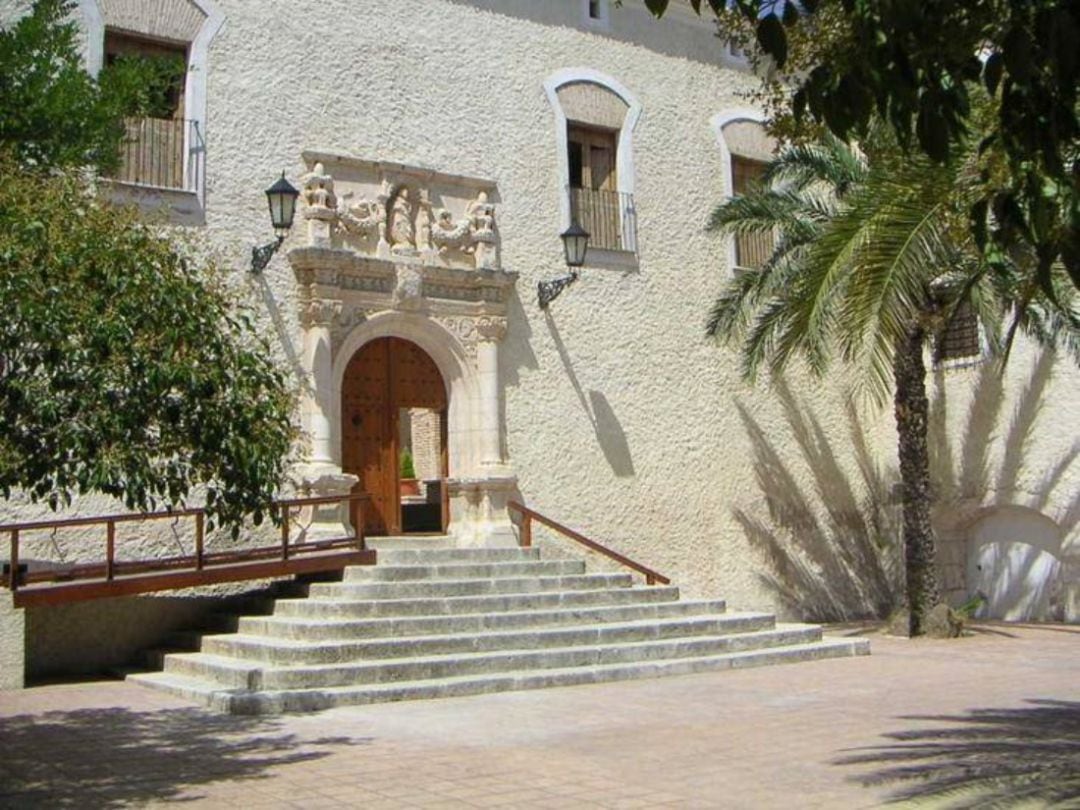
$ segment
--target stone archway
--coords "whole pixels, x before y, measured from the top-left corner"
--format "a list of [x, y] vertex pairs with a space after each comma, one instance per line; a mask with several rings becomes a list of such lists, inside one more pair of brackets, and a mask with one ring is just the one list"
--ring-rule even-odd
[[505, 503], [517, 487], [504, 451], [498, 351], [507, 330], [507, 305], [517, 275], [502, 271], [495, 218], [496, 187], [490, 181], [332, 155], [304, 154], [313, 170], [305, 177], [303, 217], [308, 221], [308, 245], [291, 249], [288, 255], [297, 280], [303, 340], [300, 356], [306, 379], [300, 419], [309, 442], [300, 472], [301, 490], [315, 494], [348, 492], [357, 478], [342, 472], [341, 402], [343, 379], [350, 360], [361, 347], [376, 339], [395, 338], [415, 343], [433, 361], [447, 388], [448, 509], [451, 532], [463, 545], [502, 545], [516, 542]]
[[[415, 343], [398, 337], [381, 337], [366, 343], [349, 359], [342, 382], [340, 432], [341, 467], [343, 472], [358, 477], [358, 491], [366, 492], [369, 498], [363, 509], [365, 535], [406, 533], [406, 513], [428, 504], [404, 504], [402, 497], [400, 463], [402, 448], [402, 413], [407, 418], [412, 408], [433, 411], [440, 423], [436, 434], [445, 434], [448, 397], [444, 380], [431, 357]], [[434, 473], [433, 489], [437, 490], [437, 530], [445, 530], [445, 517], [442, 513], [442, 483], [447, 479], [445, 445], [435, 451], [441, 457]]]

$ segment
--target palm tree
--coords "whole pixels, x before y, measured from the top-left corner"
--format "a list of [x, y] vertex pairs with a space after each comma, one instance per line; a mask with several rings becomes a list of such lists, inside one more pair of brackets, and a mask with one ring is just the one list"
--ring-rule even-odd
[[974, 199], [974, 180], [985, 159], [974, 145], [950, 164], [940, 167], [921, 156], [904, 154], [884, 127], [877, 127], [858, 150], [828, 135], [821, 142], [785, 148], [769, 165], [759, 186], [716, 207], [709, 228], [731, 234], [774, 234], [773, 254], [760, 267], [741, 270], [725, 286], [711, 311], [706, 333], [723, 342], [740, 344], [744, 375], [751, 380], [763, 366], [776, 373], [798, 354], [816, 374], [824, 374], [835, 355], [855, 367], [857, 387], [881, 405], [893, 393], [901, 481], [906, 591], [911, 635], [922, 634], [929, 611], [940, 602], [930, 510], [932, 500], [927, 442], [926, 348], [966, 304], [978, 314], [993, 350], [1002, 346], [998, 325], [1012, 312], [1003, 357], [1017, 327], [1045, 342], [1064, 342], [1080, 357], [1080, 315], [1072, 303], [1071, 287], [1063, 283], [1055, 301], [1023, 282], [1022, 256], [1010, 257], [1012, 264], [988, 266], [971, 241], [968, 212]]

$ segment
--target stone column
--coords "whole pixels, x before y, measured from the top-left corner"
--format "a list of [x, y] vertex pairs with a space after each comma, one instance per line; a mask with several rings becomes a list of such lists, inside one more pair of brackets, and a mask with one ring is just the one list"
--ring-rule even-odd
[[[312, 299], [301, 306], [301, 323], [304, 329], [302, 363], [307, 374], [302, 409], [302, 423], [310, 443], [306, 463], [300, 467], [297, 488], [300, 497], [343, 497], [348, 495], [358, 480], [354, 475], [342, 473], [333, 456], [331, 423], [333, 384], [331, 325], [342, 309], [340, 302]], [[343, 502], [305, 508], [299, 522], [300, 541], [347, 535], [352, 531], [348, 505]]]
[[331, 444], [331, 427], [330, 420], [333, 383], [331, 328], [333, 321], [341, 312], [341, 302], [314, 299], [304, 304], [301, 311], [301, 323], [303, 327], [303, 349], [302, 362], [307, 375], [303, 414], [303, 426], [309, 437], [310, 443], [309, 464], [316, 466], [334, 466]]
[[480, 428], [480, 462], [482, 466], [502, 468], [504, 462], [501, 444], [499, 381], [498, 362], [498, 344], [506, 334], [506, 320], [499, 318], [481, 318], [476, 325], [478, 337], [477, 352]]

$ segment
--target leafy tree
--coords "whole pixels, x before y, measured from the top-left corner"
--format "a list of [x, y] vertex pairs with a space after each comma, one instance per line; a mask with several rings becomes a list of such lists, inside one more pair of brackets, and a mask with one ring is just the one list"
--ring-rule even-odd
[[[1075, 286], [1080, 287], [1080, 125], [1077, 90], [1080, 85], [1080, 5], [1068, 0], [953, 0], [937, 3], [906, 0], [706, 0], [717, 19], [721, 35], [768, 57], [767, 65], [757, 58], [777, 120], [804, 126], [809, 121], [824, 126], [840, 138], [865, 137], [873, 119], [886, 121], [903, 147], [914, 146], [940, 166], [977, 131], [984, 134], [980, 149], [1000, 151], [1003, 161], [999, 171], [984, 171], [966, 213], [973, 240], [994, 269], [1008, 275], [1013, 268], [1008, 254], [1019, 245], [1030, 249], [1036, 260], [1025, 265], [1028, 283], [1017, 292], [1022, 303], [1036, 286], [1046, 297], [1055, 295], [1055, 264], [1065, 265]], [[993, 124], [988, 130], [971, 126], [979, 83], [993, 96], [997, 108]], [[664, 13], [670, 0], [645, 0], [656, 15]], [[702, 0], [690, 0], [700, 14]]]
[[[830, 135], [821, 142], [786, 148], [769, 166], [762, 185], [717, 207], [710, 226], [725, 232], [777, 235], [773, 255], [760, 267], [743, 271], [725, 287], [714, 307], [706, 330], [713, 338], [741, 343], [744, 374], [752, 378], [763, 366], [777, 373], [795, 356], [803, 357], [815, 373], [824, 373], [835, 355], [856, 366], [862, 388], [880, 402], [893, 393], [901, 481], [906, 584], [911, 634], [921, 634], [927, 614], [940, 600], [930, 513], [932, 502], [927, 441], [928, 403], [925, 386], [925, 350], [966, 303], [979, 313], [994, 347], [1001, 343], [997, 326], [1015, 301], [1026, 276], [1021, 262], [1036, 259], [1019, 255], [1007, 272], [987, 273], [966, 226], [965, 210], [978, 190], [974, 182], [980, 157], [974, 141], [943, 168], [926, 157], [906, 155], [886, 127], [872, 127], [860, 153]], [[1062, 342], [1080, 358], [1080, 341], [1072, 288], [1058, 273], [1053, 297], [1035, 293], [1017, 319], [1021, 328], [1043, 342]]]
[[130, 63], [98, 84], [81, 68], [67, 2], [37, 0], [30, 13], [0, 35], [0, 298], [6, 306], [0, 325], [0, 493], [21, 489], [57, 508], [76, 493], [101, 492], [121, 498], [129, 508], [145, 509], [181, 503], [193, 487], [205, 487], [207, 506], [219, 521], [238, 526], [243, 515], [264, 508], [281, 481], [293, 436], [291, 398], [284, 378], [243, 311], [237, 310], [213, 267], [200, 267], [174, 234], [156, 229], [95, 195], [85, 168], [114, 165], [124, 116], [140, 109], [139, 67]]

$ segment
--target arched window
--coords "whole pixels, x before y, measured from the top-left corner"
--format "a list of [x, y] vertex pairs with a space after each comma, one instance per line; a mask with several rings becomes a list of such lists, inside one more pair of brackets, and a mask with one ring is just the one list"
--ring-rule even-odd
[[545, 89], [555, 112], [559, 171], [561, 188], [560, 203], [564, 228], [575, 220], [590, 233], [590, 256], [603, 258], [604, 254], [635, 254], [637, 249], [632, 142], [632, 133], [642, 109], [635, 97], [615, 80], [589, 69], [571, 69], [558, 72], [545, 82]]
[[204, 153], [205, 149], [207, 56], [209, 44], [225, 19], [209, 0], [79, 0], [87, 33], [87, 68], [94, 74], [121, 59], [134, 57], [172, 62], [179, 66], [174, 79], [162, 88], [161, 104], [148, 115], [130, 118], [127, 123], [127, 135], [115, 179], [121, 183], [192, 193], [202, 205], [205, 181]]
[[[725, 197], [731, 197], [745, 193], [751, 186], [759, 181], [767, 164], [776, 152], [777, 143], [766, 131], [763, 125], [764, 118], [761, 114], [750, 110], [732, 110], [713, 117], [712, 125], [719, 146], [724, 167]], [[733, 268], [750, 268], [760, 266], [772, 253], [774, 245], [773, 236], [764, 234], [738, 234], [732, 241], [729, 254], [729, 266]]]

